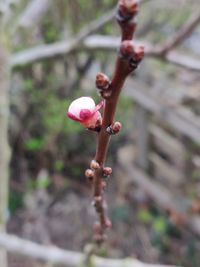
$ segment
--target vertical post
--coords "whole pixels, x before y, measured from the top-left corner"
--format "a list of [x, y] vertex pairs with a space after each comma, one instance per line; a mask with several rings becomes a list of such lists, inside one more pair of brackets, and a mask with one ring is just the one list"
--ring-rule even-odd
[[136, 164], [141, 168], [145, 170], [149, 169], [148, 168], [148, 164], [149, 160], [148, 160], [149, 140], [148, 120], [148, 114], [146, 110], [142, 107], [140, 105], [136, 104], [136, 110], [135, 114], [136, 118], [136, 127], [137, 131], [136, 144], [137, 149], [136, 158]]
[[[9, 77], [8, 56], [6, 50], [0, 41], [0, 232], [6, 232], [6, 221], [8, 204], [9, 170], [10, 151], [8, 143], [8, 132], [9, 100]], [[7, 267], [7, 256], [5, 251], [0, 250], [0, 267]]]

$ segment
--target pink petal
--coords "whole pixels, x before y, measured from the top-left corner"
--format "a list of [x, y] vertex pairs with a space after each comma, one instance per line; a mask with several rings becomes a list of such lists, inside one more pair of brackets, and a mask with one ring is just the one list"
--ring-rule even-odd
[[95, 104], [94, 100], [90, 97], [81, 97], [79, 98], [74, 100], [70, 105], [68, 109], [69, 114], [70, 113], [79, 120], [81, 119], [80, 116], [81, 110], [82, 110], [86, 109], [90, 111], [90, 113], [94, 113], [95, 109]]
[[93, 114], [93, 115], [86, 120], [82, 121], [81, 124], [85, 126], [83, 127], [90, 128], [95, 128], [98, 120], [101, 120], [101, 115], [99, 111], [98, 111], [94, 113]]
[[94, 112], [89, 111], [91, 110], [86, 109], [82, 109], [80, 112], [79, 116], [81, 120], [86, 120], [90, 118], [94, 113]]
[[76, 119], [78, 118], [76, 117], [72, 114], [73, 113], [67, 112], [67, 116], [71, 119], [75, 121], [80, 121], [78, 122], [82, 121], [80, 119]]

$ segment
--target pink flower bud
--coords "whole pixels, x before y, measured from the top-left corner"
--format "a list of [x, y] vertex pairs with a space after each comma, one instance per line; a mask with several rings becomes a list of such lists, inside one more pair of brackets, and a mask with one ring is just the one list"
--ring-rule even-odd
[[126, 40], [122, 42], [120, 47], [120, 51], [122, 55], [122, 56], [126, 57], [130, 57], [133, 53], [134, 52], [134, 48], [133, 41], [131, 40]]
[[84, 127], [89, 128], [95, 128], [95, 127], [100, 125], [102, 120], [100, 112], [98, 110], [103, 107], [103, 101], [96, 106], [94, 100], [90, 97], [80, 97], [72, 102], [70, 105], [68, 109], [67, 116], [71, 119], [80, 122]]
[[112, 126], [112, 129], [114, 133], [118, 133], [121, 129], [122, 128], [122, 124], [119, 122], [114, 122]]
[[94, 170], [96, 170], [100, 168], [100, 166], [98, 162], [94, 160], [92, 160], [90, 164], [90, 168]]
[[103, 173], [105, 177], [110, 176], [112, 173], [112, 168], [108, 167], [104, 167], [103, 169]]
[[87, 169], [85, 172], [85, 176], [87, 177], [89, 181], [92, 181], [94, 177], [94, 173], [91, 169]]
[[135, 47], [134, 55], [134, 59], [137, 61], [141, 61], [144, 56], [144, 45], [140, 45]]
[[108, 228], [112, 228], [112, 223], [109, 218], [106, 218], [105, 221], [105, 227]]

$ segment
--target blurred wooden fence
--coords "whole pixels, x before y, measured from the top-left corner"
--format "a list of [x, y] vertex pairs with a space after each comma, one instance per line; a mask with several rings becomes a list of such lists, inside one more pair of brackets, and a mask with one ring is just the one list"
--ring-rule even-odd
[[134, 158], [128, 162], [122, 159], [121, 165], [129, 177], [129, 181], [131, 180], [143, 189], [160, 207], [165, 209], [176, 223], [187, 225], [189, 229], [200, 237], [200, 110], [198, 106], [200, 102], [200, 94], [199, 90], [194, 90], [190, 93], [184, 91], [174, 98], [166, 94], [159, 95], [154, 92], [145, 90], [138, 90], [132, 83], [128, 85], [129, 90], [125, 91], [127, 95], [132, 98], [135, 104], [135, 110], [136, 126], [134, 132], [134, 136], [136, 147], [136, 152]]

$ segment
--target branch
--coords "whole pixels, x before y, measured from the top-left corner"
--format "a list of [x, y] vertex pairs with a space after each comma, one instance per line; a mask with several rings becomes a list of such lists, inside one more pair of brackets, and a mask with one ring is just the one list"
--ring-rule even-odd
[[[31, 27], [35, 25], [41, 18], [48, 8], [51, 3], [51, 0], [32, 0], [27, 6], [26, 8], [20, 17], [18, 21], [18, 26], [21, 27], [26, 28], [26, 29]], [[114, 18], [115, 10], [113, 9], [106, 14], [107, 17], [105, 23], [106, 23], [113, 19]], [[146, 0], [141, 0], [141, 3], [145, 3], [149, 1]]]
[[34, 48], [28, 49], [26, 51], [17, 53], [11, 58], [10, 63], [10, 67], [14, 67], [31, 63], [42, 59], [56, 57], [54, 56], [60, 55], [67, 54], [71, 52], [76, 49], [83, 40], [88, 36], [102, 27], [107, 23], [113, 19], [115, 11], [115, 9], [112, 9], [96, 20], [91, 22], [85, 27], [73, 38], [68, 42], [64, 41], [59, 42], [49, 45], [40, 45]]
[[35, 25], [40, 20], [43, 15], [47, 10], [51, 2], [50, 0], [34, 0], [30, 1], [24, 11], [20, 17], [18, 21], [18, 26], [21, 27], [26, 28], [26, 29], [31, 27]]
[[[56, 247], [50, 246], [49, 247], [34, 243], [30, 241], [26, 241], [15, 236], [7, 234], [0, 234], [0, 247], [5, 248], [8, 252], [16, 254], [22, 256], [24, 256], [58, 265], [74, 267], [84, 266], [85, 259], [85, 255], [81, 253], [77, 252], [60, 249]], [[123, 259], [110, 259], [102, 258], [95, 256], [91, 256], [91, 266], [98, 267], [124, 267], [122, 266], [131, 267], [176, 267], [169, 265], [158, 265], [142, 263], [136, 259], [131, 258]]]
[[97, 74], [96, 81], [96, 85], [99, 90], [101, 95], [104, 99], [104, 111], [101, 126], [99, 130], [95, 159], [91, 162], [90, 169], [86, 171], [86, 177], [92, 179], [94, 190], [94, 206], [99, 218], [99, 222], [96, 222], [94, 226], [94, 238], [97, 243], [100, 244], [105, 240], [105, 230], [111, 227], [111, 223], [105, 213], [105, 209], [106, 205], [103, 194], [106, 186], [105, 178], [112, 173], [112, 168], [104, 166], [106, 160], [109, 143], [112, 134], [118, 133], [121, 127], [121, 123], [117, 122], [114, 122], [114, 118], [119, 96], [124, 83], [128, 75], [137, 68], [144, 55], [144, 46], [137, 46], [133, 44], [132, 40], [136, 27], [135, 18], [138, 12], [138, 1], [134, 0], [127, 1], [125, 0], [118, 0], [118, 7], [116, 17], [121, 29], [121, 38], [120, 51], [117, 59], [113, 77], [111, 82], [107, 76], [101, 73]]
[[169, 52], [163, 59], [167, 62], [171, 63], [177, 66], [183, 67], [189, 70], [194, 71], [200, 72], [200, 60], [198, 60], [192, 57], [184, 55], [174, 51], [175, 52], [171, 51], [173, 52]]
[[[113, 50], [117, 48], [120, 41], [116, 37], [95, 36], [87, 37], [99, 29], [103, 26], [108, 22], [113, 19], [115, 8], [103, 16], [85, 27], [78, 35], [67, 43], [66, 41], [63, 41], [48, 45], [41, 45], [37, 47], [28, 49], [24, 51], [14, 54], [11, 59], [10, 62], [11, 67], [15, 67], [17, 66], [24, 65], [35, 62], [35, 61], [54, 57], [60, 55], [67, 54], [75, 50], [82, 50], [91, 49], [95, 50], [102, 49]], [[150, 44], [146, 44], [146, 48], [145, 55], [147, 56], [156, 57], [167, 62], [195, 71], [200, 71], [200, 61], [185, 55], [180, 54], [177, 52], [169, 52], [174, 48], [184, 41], [193, 31], [196, 28], [200, 21], [200, 13], [198, 12], [195, 16], [193, 15], [185, 25], [168, 40], [163, 44], [157, 46]], [[145, 3], [146, 1], [142, 0], [141, 3]]]
[[[145, 47], [145, 57], [154, 57], [160, 60], [164, 60], [164, 61], [177, 66], [185, 68], [192, 71], [196, 71], [199, 72], [200, 70], [200, 60], [193, 58], [195, 57], [187, 56], [185, 55], [176, 51], [170, 51], [166, 54], [162, 54], [159, 50], [155, 50], [154, 45], [148, 42], [143, 42], [143, 43]], [[93, 35], [86, 38], [81, 47], [78, 48], [81, 50], [104, 50], [115, 51], [118, 47], [120, 42], [119, 38], [110, 36], [97, 35]], [[50, 52], [56, 52], [56, 47], [52, 47], [52, 51]], [[142, 42], [139, 40], [135, 40], [136, 45]]]

